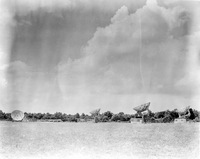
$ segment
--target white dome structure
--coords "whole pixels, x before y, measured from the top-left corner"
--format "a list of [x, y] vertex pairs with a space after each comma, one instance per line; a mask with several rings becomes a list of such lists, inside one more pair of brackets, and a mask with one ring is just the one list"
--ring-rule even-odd
[[22, 121], [22, 120], [24, 117], [24, 113], [22, 111], [18, 110], [14, 110], [11, 114], [11, 118], [15, 121]]

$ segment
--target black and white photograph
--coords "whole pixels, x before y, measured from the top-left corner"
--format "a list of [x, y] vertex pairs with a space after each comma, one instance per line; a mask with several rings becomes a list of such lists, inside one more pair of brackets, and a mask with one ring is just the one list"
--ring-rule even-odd
[[200, 159], [200, 0], [195, 0], [0, 0], [0, 159], [132, 159]]

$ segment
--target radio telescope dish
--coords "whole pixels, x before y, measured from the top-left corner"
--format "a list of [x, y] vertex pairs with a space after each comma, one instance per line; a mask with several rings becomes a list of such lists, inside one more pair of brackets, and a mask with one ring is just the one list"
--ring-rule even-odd
[[21, 121], [24, 117], [24, 113], [22, 111], [18, 110], [14, 110], [11, 114], [11, 118], [15, 121]]
[[97, 110], [94, 110], [90, 112], [92, 116], [98, 116], [100, 112], [100, 109], [95, 109]]
[[134, 108], [133, 109], [138, 112], [142, 112], [148, 110], [150, 105], [150, 101], [149, 103], [146, 103], [141, 105]]

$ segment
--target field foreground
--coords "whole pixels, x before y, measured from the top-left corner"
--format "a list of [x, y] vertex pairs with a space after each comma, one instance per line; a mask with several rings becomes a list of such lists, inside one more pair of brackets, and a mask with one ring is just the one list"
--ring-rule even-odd
[[166, 124], [162, 123], [158, 124], [141, 124], [119, 123], [47, 123], [29, 122], [25, 123], [11, 122], [0, 122], [0, 158], [2, 159], [13, 158], [11, 159], [20, 158], [49, 158], [94, 158], [121, 158], [165, 158], [200, 158], [199, 150], [200, 150], [199, 139], [200, 123], [172, 124]]

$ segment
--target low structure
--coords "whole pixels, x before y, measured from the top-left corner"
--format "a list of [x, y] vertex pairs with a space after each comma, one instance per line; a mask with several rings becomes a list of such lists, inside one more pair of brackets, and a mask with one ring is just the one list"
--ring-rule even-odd
[[149, 108], [150, 104], [150, 103], [151, 102], [147, 103], [141, 105], [134, 108], [133, 108], [137, 113], [139, 116], [143, 116], [142, 112], [146, 111], [150, 112]]
[[131, 117], [130, 122], [134, 124], [138, 124], [143, 123], [142, 120], [142, 118], [132, 118]]
[[186, 123], [186, 119], [182, 118], [178, 118], [174, 120], [174, 123]]
[[38, 122], [64, 122], [60, 119], [41, 119], [43, 120], [38, 120]]
[[195, 119], [195, 115], [192, 108], [191, 109], [189, 105], [188, 107], [186, 107], [182, 109], [178, 110], [176, 108], [176, 112], [178, 112], [179, 116], [180, 117], [176, 119], [175, 118], [174, 123], [186, 123], [188, 120], [190, 122], [194, 120]]
[[64, 122], [60, 119], [50, 119], [49, 122]]
[[23, 117], [22, 122], [29, 122], [30, 121], [25, 115], [24, 118]]
[[[150, 113], [151, 111], [149, 109], [150, 103], [151, 102], [147, 103], [141, 105], [134, 108], [133, 109], [138, 113], [136, 114], [140, 117], [138, 118], [139, 117], [133, 118], [131, 118], [130, 121], [132, 123], [144, 123], [145, 122], [144, 117], [145, 115]], [[148, 113], [144, 113], [147, 111], [148, 111]]]
[[78, 119], [78, 122], [86, 122], [86, 120], [84, 119]]

